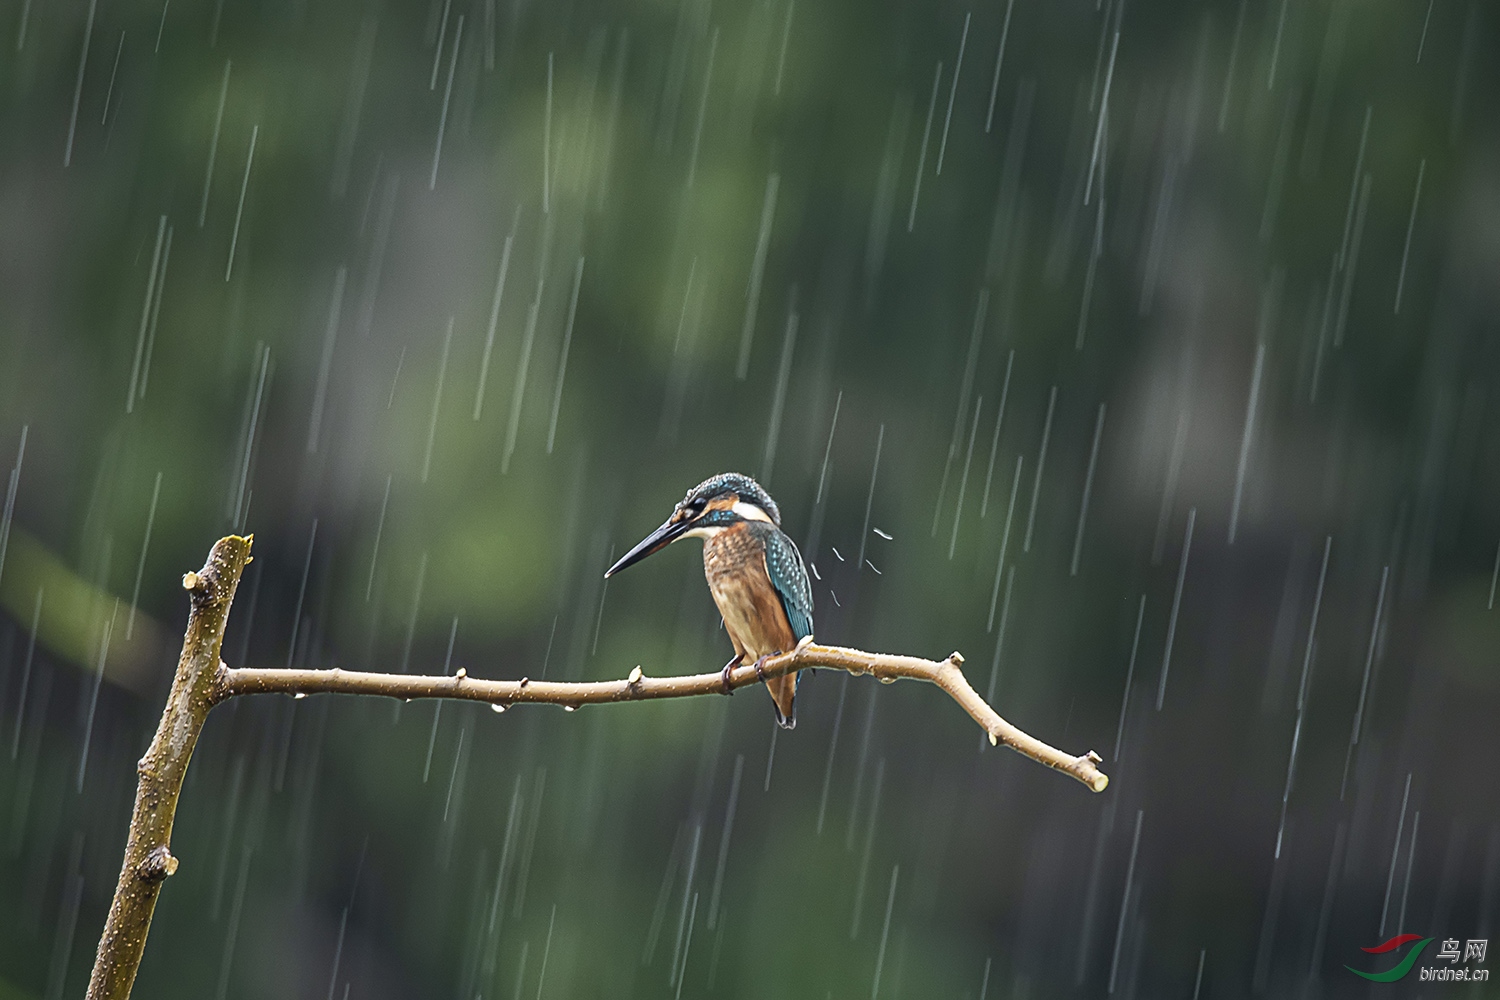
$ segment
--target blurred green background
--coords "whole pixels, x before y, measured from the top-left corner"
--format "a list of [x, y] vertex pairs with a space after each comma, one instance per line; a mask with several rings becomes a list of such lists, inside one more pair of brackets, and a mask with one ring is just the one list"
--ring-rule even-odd
[[194, 998], [1355, 996], [1378, 961], [1358, 951], [1398, 933], [1486, 940], [1500, 919], [1500, 784], [1485, 757], [1500, 712], [1494, 570], [1499, 569], [1500, 44], [1493, 9], [1472, 0], [873, 4], [783, 1], [598, 4], [9, 0], [0, 19], [0, 529], [0, 998], [81, 996], [121, 856], [136, 776], [172, 673], [187, 606], [177, 581], [229, 530], [257, 536], [224, 647], [229, 663], [589, 679], [716, 670], [730, 654], [690, 544], [604, 584], [601, 572], [703, 477], [732, 468], [761, 478], [814, 571], [819, 640], [936, 657], [962, 649], [971, 681], [1020, 727], [1075, 754], [1098, 749], [1113, 783], [1103, 795], [1001, 750], [937, 689], [822, 673], [802, 683], [798, 729], [778, 734], [764, 694], [561, 711], [333, 698], [243, 698], [214, 711], [190, 771], [172, 847], [182, 869], [165, 887], [135, 995]]

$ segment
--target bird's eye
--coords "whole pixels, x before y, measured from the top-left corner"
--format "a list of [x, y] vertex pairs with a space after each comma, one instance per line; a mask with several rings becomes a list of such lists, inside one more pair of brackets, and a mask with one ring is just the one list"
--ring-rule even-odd
[[706, 501], [700, 497], [690, 502], [687, 506], [687, 510], [694, 514], [701, 513], [705, 507]]

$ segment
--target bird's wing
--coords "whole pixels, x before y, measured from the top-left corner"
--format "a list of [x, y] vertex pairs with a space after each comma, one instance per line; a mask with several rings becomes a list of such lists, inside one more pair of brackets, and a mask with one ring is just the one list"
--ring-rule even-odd
[[795, 638], [799, 641], [813, 633], [813, 596], [807, 571], [800, 553], [795, 544], [787, 535], [774, 527], [767, 535], [765, 546], [766, 569], [771, 582], [779, 597]]

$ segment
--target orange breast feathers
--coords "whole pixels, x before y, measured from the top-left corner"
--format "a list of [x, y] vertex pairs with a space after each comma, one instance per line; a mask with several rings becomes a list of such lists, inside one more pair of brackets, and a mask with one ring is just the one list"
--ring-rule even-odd
[[704, 548], [705, 575], [713, 597], [737, 651], [749, 661], [767, 655], [793, 650], [796, 642], [779, 596], [772, 585], [766, 570], [764, 544], [747, 524], [736, 524], [706, 540]]

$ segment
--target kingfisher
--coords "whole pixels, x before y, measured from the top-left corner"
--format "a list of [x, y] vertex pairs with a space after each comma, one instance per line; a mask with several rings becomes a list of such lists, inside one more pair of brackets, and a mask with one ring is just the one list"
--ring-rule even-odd
[[[807, 571], [797, 545], [782, 530], [779, 508], [766, 491], [748, 475], [723, 472], [691, 488], [667, 520], [605, 571], [606, 579], [683, 537], [702, 537], [705, 574], [712, 595], [734, 648], [735, 655], [723, 668], [725, 691], [730, 694], [730, 674], [736, 666], [753, 662], [758, 671], [767, 657], [791, 651], [813, 634], [813, 598]], [[796, 672], [763, 680], [771, 695], [777, 723], [787, 730], [795, 727]]]

